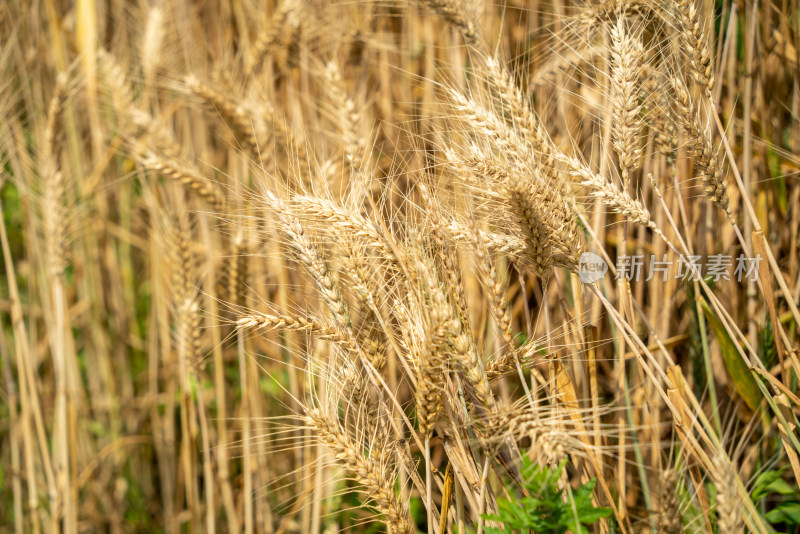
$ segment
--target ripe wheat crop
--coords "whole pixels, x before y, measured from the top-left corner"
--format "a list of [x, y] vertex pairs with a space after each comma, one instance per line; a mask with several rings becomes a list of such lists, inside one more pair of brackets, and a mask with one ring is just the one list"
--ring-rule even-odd
[[796, 1], [620, 0], [487, 2], [482, 0], [331, 1], [303, 0], [71, 2], [9, 0], [0, 5], [0, 241], [3, 271], [0, 275], [0, 532], [432, 533], [565, 532], [767, 533], [800, 529], [800, 310], [800, 7]]

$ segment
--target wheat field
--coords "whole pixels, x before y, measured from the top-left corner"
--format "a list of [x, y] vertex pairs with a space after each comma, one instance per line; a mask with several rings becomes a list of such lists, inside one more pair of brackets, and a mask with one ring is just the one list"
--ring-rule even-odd
[[800, 533], [800, 244], [800, 7], [797, 0], [407, 0], [235, 0], [224, 2], [177, 0], [5, 0], [0, 6], [0, 362], [0, 532], [403, 533]]

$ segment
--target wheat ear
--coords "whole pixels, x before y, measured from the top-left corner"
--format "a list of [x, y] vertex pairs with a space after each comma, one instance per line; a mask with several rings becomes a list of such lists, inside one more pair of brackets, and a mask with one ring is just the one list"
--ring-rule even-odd
[[500, 98], [504, 106], [504, 110], [510, 115], [515, 130], [521, 139], [528, 144], [535, 154], [542, 166], [549, 171], [553, 169], [555, 165], [554, 152], [558, 150], [553, 144], [540, 120], [536, 117], [529, 104], [507, 70], [499, 60], [490, 57], [485, 60], [487, 78], [496, 95]]
[[141, 43], [140, 52], [142, 71], [145, 81], [148, 86], [151, 84], [159, 64], [161, 56], [161, 46], [164, 34], [164, 10], [159, 6], [152, 6], [149, 10]]
[[502, 286], [499, 281], [496, 268], [490, 257], [481, 235], [472, 219], [472, 237], [473, 253], [475, 257], [475, 265], [482, 281], [491, 296], [491, 312], [501, 331], [510, 352], [516, 350], [512, 331], [510, 314], [507, 309], [507, 305]]
[[336, 232], [338, 242], [344, 252], [347, 271], [353, 284], [353, 291], [361, 301], [363, 307], [361, 320], [357, 328], [360, 346], [364, 349], [364, 354], [378, 372], [382, 371], [386, 363], [386, 338], [380, 323], [375, 296], [379, 290], [374, 284], [368, 271], [361, 245], [352, 242], [349, 235], [343, 232]]
[[192, 249], [192, 239], [190, 226], [187, 213], [182, 212], [178, 217], [170, 217], [166, 224], [167, 249], [172, 256], [170, 264], [172, 293], [174, 303], [176, 307], [178, 346], [182, 353], [181, 368], [187, 373], [199, 360], [201, 339], [200, 312], [197, 300], [198, 294], [195, 284], [196, 259]]
[[739, 502], [737, 486], [737, 475], [734, 467], [724, 455], [719, 454], [713, 458], [712, 478], [718, 490], [716, 507], [718, 534], [731, 534], [744, 532], [741, 512], [742, 507]]
[[447, 233], [445, 232], [439, 207], [435, 204], [426, 186], [419, 183], [418, 188], [430, 222], [429, 235], [434, 246], [437, 258], [442, 267], [445, 280], [445, 286], [455, 303], [461, 326], [469, 334], [470, 328], [465, 291], [463, 286], [457, 252], [450, 250]]
[[62, 276], [67, 265], [68, 247], [67, 239], [68, 235], [68, 220], [66, 203], [67, 185], [67, 175], [58, 168], [57, 159], [56, 140], [58, 133], [58, 119], [62, 111], [67, 81], [66, 75], [60, 75], [49, 103], [43, 137], [39, 151], [40, 173], [44, 185], [42, 211], [45, 242], [51, 273], [58, 277]]
[[189, 166], [175, 161], [161, 159], [152, 154], [143, 157], [142, 163], [146, 169], [179, 183], [206, 202], [215, 212], [222, 213], [225, 207], [225, 200], [224, 195], [217, 184]]
[[480, 134], [489, 141], [510, 160], [517, 162], [520, 166], [533, 170], [539, 166], [532, 156], [529, 145], [525, 142], [515, 130], [510, 127], [492, 110], [488, 109], [460, 92], [453, 90], [450, 93], [454, 108], [465, 122], [471, 125], [476, 134]]
[[364, 493], [374, 504], [376, 508], [386, 519], [387, 528], [391, 534], [414, 534], [415, 530], [408, 511], [398, 500], [393, 488], [394, 484], [383, 467], [374, 459], [363, 455], [357, 446], [347, 435], [338, 423], [318, 409], [307, 409], [306, 423], [318, 434], [321, 443], [332, 451], [337, 462], [345, 468], [363, 488]]
[[612, 125], [612, 144], [618, 156], [623, 182], [627, 184], [630, 172], [638, 168], [641, 156], [640, 135], [642, 126], [640, 116], [641, 108], [639, 104], [638, 75], [642, 65], [642, 45], [625, 26], [624, 20], [619, 18], [616, 25], [611, 28], [611, 60], [612, 64], [611, 81]]
[[228, 96], [210, 87], [193, 75], [189, 75], [185, 81], [187, 88], [194, 94], [202, 99], [212, 111], [217, 112], [229, 126], [235, 135], [237, 141], [241, 143], [253, 161], [260, 162], [262, 158], [261, 153], [266, 145], [266, 138], [265, 127], [259, 118], [259, 114], [247, 109], [231, 100]]
[[442, 408], [442, 393], [443, 373], [445, 369], [445, 356], [448, 339], [447, 335], [450, 324], [449, 308], [438, 282], [434, 278], [430, 268], [421, 260], [417, 260], [415, 270], [422, 285], [421, 304], [425, 307], [427, 317], [424, 326], [424, 337], [421, 341], [419, 351], [413, 355], [417, 378], [415, 396], [419, 434], [425, 440], [429, 440]]
[[673, 469], [667, 469], [661, 473], [659, 484], [659, 489], [657, 495], [657, 521], [658, 531], [667, 534], [680, 534], [682, 527], [680, 504], [676, 493], [678, 478], [677, 472]]
[[704, 187], [704, 192], [707, 198], [725, 212], [730, 220], [733, 221], [727, 190], [727, 180], [719, 161], [717, 152], [713, 148], [711, 136], [708, 130], [701, 126], [699, 112], [692, 100], [686, 87], [680, 79], [672, 76], [671, 85], [674, 93], [677, 119], [686, 137], [686, 149], [688, 154], [694, 157], [695, 168], [700, 172]]
[[510, 234], [490, 232], [476, 229], [471, 229], [459, 221], [451, 220], [447, 227], [448, 231], [454, 239], [467, 243], [471, 243], [474, 237], [473, 231], [478, 233], [482, 242], [487, 249], [493, 253], [511, 257], [521, 260], [525, 252], [525, 244], [521, 237]]
[[351, 209], [346, 209], [327, 199], [304, 195], [297, 195], [292, 198], [292, 204], [298, 211], [323, 221], [332, 226], [336, 232], [347, 232], [350, 236], [362, 239], [366, 245], [377, 250], [386, 261], [393, 264], [397, 261], [393, 253], [390, 245], [383, 233], [375, 223]]
[[420, 4], [426, 6], [434, 11], [444, 20], [460, 32], [467, 46], [476, 47], [479, 45], [479, 40], [477, 30], [474, 22], [465, 15], [463, 7], [458, 4], [455, 0], [416, 0]]
[[291, 17], [299, 5], [298, 0], [285, 0], [273, 13], [266, 30], [260, 33], [258, 38], [254, 44], [245, 65], [245, 73], [247, 80], [257, 74], [265, 59], [276, 46], [282, 43], [291, 46], [291, 41], [295, 40], [296, 34], [299, 30], [299, 23]]
[[685, 53], [693, 72], [695, 80], [701, 86], [710, 94], [714, 87], [715, 82], [712, 62], [709, 54], [705, 29], [700, 19], [697, 6], [693, 0], [677, 0], [675, 4], [675, 12], [679, 25], [681, 41]]
[[297, 255], [298, 259], [308, 272], [316, 284], [325, 303], [332, 313], [338, 326], [346, 331], [350, 330], [350, 321], [349, 312], [341, 294], [335, 284], [327, 266], [320, 256], [318, 249], [309, 239], [300, 223], [285, 203], [269, 191], [267, 196], [274, 208], [283, 230], [289, 239], [291, 246]]
[[565, 199], [556, 191], [542, 185], [538, 187], [520, 182], [508, 188], [508, 200], [522, 230], [528, 250], [528, 256], [535, 274], [543, 278], [547, 277], [553, 267], [564, 267], [572, 271], [576, 271], [582, 247], [574, 215], [566, 206]]

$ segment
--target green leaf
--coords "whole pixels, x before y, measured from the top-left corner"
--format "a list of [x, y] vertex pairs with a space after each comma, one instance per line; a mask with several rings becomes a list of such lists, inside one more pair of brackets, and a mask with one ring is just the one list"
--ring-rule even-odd
[[608, 517], [612, 514], [612, 509], [603, 507], [593, 507], [590, 509], [585, 509], [579, 512], [579, 516], [581, 521], [586, 524], [592, 524], [601, 519]]
[[581, 524], [575, 524], [574, 518], [567, 521], [567, 526], [571, 532], [576, 533], [584, 534], [588, 534], [588, 530]]
[[796, 486], [794, 487], [780, 477], [785, 469], [766, 471], [760, 474], [756, 479], [753, 485], [753, 489], [751, 493], [751, 497], [755, 502], [771, 493], [782, 495], [797, 495], [800, 491]]
[[787, 502], [779, 505], [765, 514], [765, 518], [771, 523], [776, 524], [781, 523], [785, 523], [789, 525], [800, 525], [800, 503], [796, 502]]
[[[502, 523], [507, 529], [529, 531], [546, 534], [562, 534], [570, 530], [576, 533], [589, 533], [584, 525], [592, 524], [610, 514], [612, 510], [605, 508], [595, 508], [592, 504], [592, 495], [597, 480], [593, 479], [575, 490], [568, 493], [565, 501], [563, 492], [559, 487], [559, 482], [566, 465], [567, 460], [562, 461], [557, 467], [542, 467], [534, 463], [525, 455], [520, 470], [525, 488], [529, 496], [520, 498], [498, 499], [498, 514], [482, 515], [487, 520]], [[495, 527], [486, 532], [506, 532]]]
[[783, 495], [797, 495], [798, 491], [798, 487], [793, 487], [785, 480], [781, 478], [776, 480], [772, 483], [766, 488], [769, 492], [778, 494]]
[[751, 493], [751, 498], [755, 501], [757, 501], [768, 493], [767, 487], [782, 476], [782, 470], [771, 470], [760, 473], [753, 483], [753, 489]]
[[700, 300], [701, 307], [709, 325], [718, 342], [725, 366], [736, 390], [751, 410], [755, 412], [762, 399], [760, 390], [747, 365], [742, 359], [735, 343], [730, 337], [720, 321], [704, 300]]

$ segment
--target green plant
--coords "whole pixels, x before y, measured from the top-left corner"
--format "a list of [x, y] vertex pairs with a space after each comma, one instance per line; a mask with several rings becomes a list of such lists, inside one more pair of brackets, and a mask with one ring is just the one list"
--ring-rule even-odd
[[543, 467], [524, 456], [521, 470], [526, 497], [498, 500], [498, 515], [488, 514], [483, 516], [486, 520], [504, 523], [504, 528], [487, 527], [486, 532], [493, 534], [515, 530], [530, 530], [540, 533], [563, 533], [569, 531], [580, 533], [588, 532], [586, 525], [590, 525], [612, 513], [612, 509], [592, 506], [592, 494], [597, 479], [593, 479], [575, 490], [566, 492], [558, 486], [568, 460], [562, 460], [557, 466]]
[[797, 527], [800, 523], [800, 502], [797, 497], [800, 492], [797, 486], [789, 483], [781, 477], [785, 469], [765, 471], [756, 478], [751, 493], [751, 499], [756, 503], [764, 498], [777, 504], [764, 514], [764, 518], [775, 527], [784, 524], [791, 527]]

